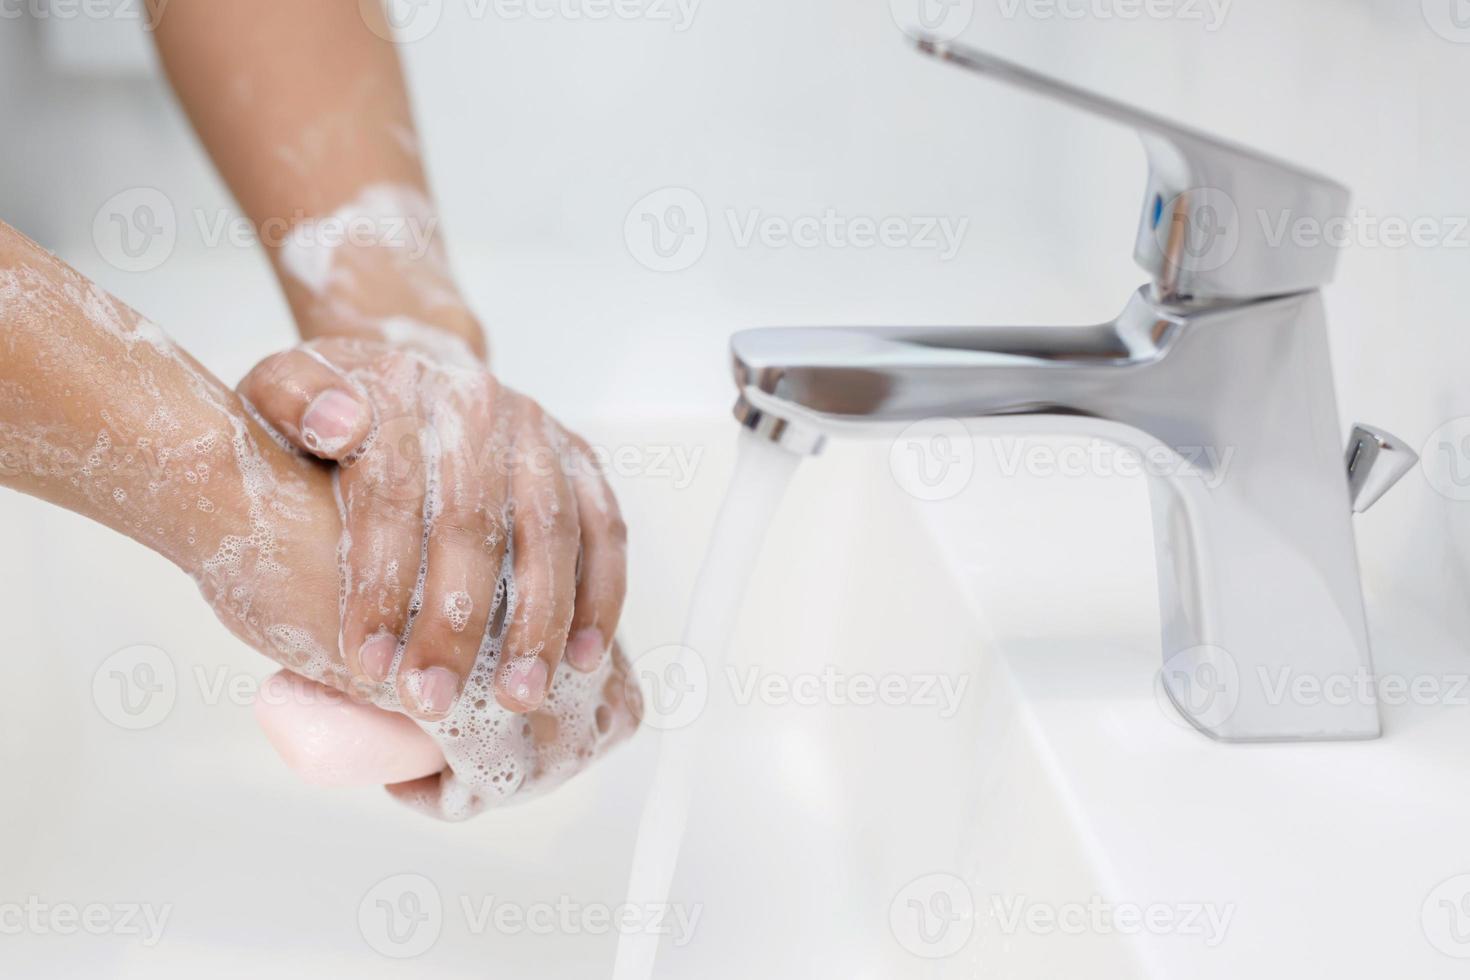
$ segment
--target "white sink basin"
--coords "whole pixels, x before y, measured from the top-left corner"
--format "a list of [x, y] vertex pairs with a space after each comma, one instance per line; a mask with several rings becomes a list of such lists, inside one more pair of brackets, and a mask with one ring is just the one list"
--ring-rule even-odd
[[[1139, 481], [1007, 474], [987, 441], [976, 442], [974, 475], [951, 499], [926, 503], [899, 488], [884, 443], [839, 443], [800, 470], [768, 540], [732, 649], [737, 683], [769, 685], [767, 695], [733, 707], [727, 675], [716, 670], [707, 757], [673, 898], [696, 923], [692, 943], [664, 942], [659, 977], [1231, 978], [1243, 976], [1462, 977], [1470, 948], [1470, 843], [1461, 827], [1470, 797], [1470, 720], [1458, 646], [1396, 597], [1368, 595], [1379, 671], [1436, 688], [1428, 703], [1384, 705], [1385, 738], [1367, 744], [1219, 746], [1183, 726], [1153, 695], [1159, 648], [1150, 519]], [[659, 736], [650, 730], [550, 798], [453, 827], [427, 822], [376, 791], [326, 792], [296, 783], [254, 729], [248, 693], [274, 666], [227, 635], [177, 571], [132, 543], [31, 499], [0, 495], [0, 611], [11, 628], [10, 701], [0, 719], [0, 755], [9, 778], [8, 832], [0, 849], [0, 925], [8, 973], [134, 977], [257, 976], [287, 963], [293, 974], [360, 978], [401, 974], [395, 955], [424, 948], [411, 967], [432, 976], [609, 976], [618, 938], [597, 917], [620, 903]], [[636, 447], [648, 468], [615, 479], [632, 529], [632, 575], [623, 641], [633, 655], [679, 641], [690, 588], [731, 467], [736, 428], [723, 411], [685, 412], [685, 422], [601, 407], [663, 369], [642, 359], [664, 340], [645, 336], [597, 378], [563, 378], [526, 335], [508, 334], [514, 383], [541, 392], [597, 444]], [[94, 674], [113, 652], [139, 643], [162, 649], [173, 667], [175, 704], [153, 727], [128, 731], [107, 720], [93, 695]], [[280, 320], [277, 305], [232, 307], [205, 327], [193, 298], [171, 312], [168, 293], [129, 297], [167, 322], [196, 326], [184, 339], [227, 374], [242, 371], [264, 342], [249, 325]], [[718, 345], [690, 339], [674, 351], [682, 390], [724, 392]], [[67, 935], [10, 925], [29, 902], [48, 929], [62, 907], [109, 906], [112, 927]], [[406, 890], [441, 909], [420, 932], [384, 930]], [[156, 944], [110, 907], [141, 904], [168, 918]], [[228, 271], [203, 269], [200, 296], [230, 287]], [[687, 487], [672, 451], [698, 463]], [[1365, 521], [1393, 518], [1392, 494]]]
[[[1153, 696], [1158, 660], [1147, 508], [1135, 481], [1000, 477], [982, 440], [974, 479], [952, 500], [924, 503], [905, 494], [889, 474], [887, 444], [839, 444], [800, 470], [765, 547], [726, 672], [714, 672], [706, 755], [669, 923], [695, 917], [692, 942], [665, 941], [658, 976], [1235, 978], [1244, 975], [1435, 978], [1463, 975], [1455, 938], [1435, 887], [1470, 870], [1470, 846], [1461, 829], [1470, 741], [1465, 706], [1386, 707], [1386, 737], [1371, 744], [1220, 746], [1188, 729]], [[217, 627], [185, 578], [127, 541], [30, 500], [5, 496], [0, 508], [21, 539], [0, 557], [10, 622], [20, 624], [1, 751], [11, 783], [10, 830], [0, 854], [1, 903], [144, 904], [169, 914], [161, 936], [7, 934], [7, 961], [19, 975], [67, 969], [107, 976], [254, 976], [285, 961], [303, 975], [365, 977], [401, 969], [390, 955], [419, 949], [383, 931], [384, 913], [427, 877], [441, 904], [414, 964], [436, 976], [607, 976], [617, 940], [595, 915], [619, 904], [659, 733], [650, 731], [550, 798], [453, 827], [426, 822], [375, 791], [321, 791], [297, 784], [255, 732], [246, 700], [219, 692], [232, 678], [243, 691], [272, 668]], [[732, 460], [734, 424], [602, 423], [588, 430], [600, 445], [672, 446], [698, 462], [692, 484], [657, 475], [623, 477], [618, 488], [632, 527], [632, 583], [624, 639], [633, 654], [678, 641], [688, 590]], [[176, 674], [176, 704], [156, 726], [129, 732], [108, 721], [93, 698], [93, 672], [115, 649], [142, 642], [166, 650]], [[1380, 670], [1441, 677], [1454, 649], [1405, 613], [1376, 631]]]

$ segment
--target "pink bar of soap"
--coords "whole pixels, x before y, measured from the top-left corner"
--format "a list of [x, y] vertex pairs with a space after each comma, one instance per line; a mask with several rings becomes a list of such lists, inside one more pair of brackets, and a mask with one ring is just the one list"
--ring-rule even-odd
[[401, 783], [439, 772], [445, 767], [445, 758], [433, 739], [406, 716], [354, 702], [323, 685], [283, 670], [264, 681], [254, 703], [254, 713], [268, 740], [288, 766], [309, 783], [322, 786], [341, 787]]

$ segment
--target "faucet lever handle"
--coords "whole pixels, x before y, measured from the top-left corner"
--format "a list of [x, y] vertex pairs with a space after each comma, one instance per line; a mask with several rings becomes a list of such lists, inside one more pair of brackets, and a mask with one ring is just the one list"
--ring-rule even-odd
[[1352, 428], [1346, 453], [1346, 461], [1352, 507], [1355, 513], [1362, 513], [1368, 509], [1419, 461], [1418, 454], [1392, 434], [1375, 427], [1359, 423]]
[[1350, 196], [1344, 187], [1326, 177], [1069, 84], [966, 46], [921, 37], [916, 41], [921, 52], [1135, 129], [1144, 143], [1149, 165], [1148, 187], [1135, 245], [1135, 258], [1153, 277], [1159, 299], [1166, 301], [1244, 300], [1301, 292], [1324, 286], [1332, 280], [1337, 251], [1318, 234], [1315, 246], [1293, 241], [1283, 231], [1299, 220], [1312, 221], [1319, 230], [1346, 216]]

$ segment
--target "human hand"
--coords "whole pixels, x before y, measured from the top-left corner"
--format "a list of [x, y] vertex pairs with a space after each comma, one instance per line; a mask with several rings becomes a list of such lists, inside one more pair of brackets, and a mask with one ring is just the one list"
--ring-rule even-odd
[[[409, 803], [432, 809], [442, 793], [446, 761], [445, 751], [434, 737], [405, 715], [372, 707], [297, 673], [284, 670], [269, 677], [260, 688], [255, 704], [255, 715], [268, 740], [291, 769], [312, 785], [342, 787], [388, 784], [390, 792]], [[525, 777], [521, 791], [527, 795], [551, 788], [580, 768], [596, 749], [619, 741], [635, 728], [640, 710], [637, 686], [629, 684], [628, 662], [615, 643], [597, 701], [577, 703], [568, 686], [559, 700], [560, 710], [547, 707], [533, 713], [517, 734], [519, 742], [510, 752], [524, 765]], [[577, 752], [567, 753], [564, 743], [581, 743]]]
[[[264, 361], [241, 386], [242, 395], [296, 447], [343, 465], [334, 472], [342, 526], [341, 678], [315, 677], [354, 693], [352, 701], [306, 680], [279, 678], [273, 684], [292, 697], [261, 699], [256, 715], [282, 756], [310, 779], [337, 783], [390, 782], [393, 794], [436, 815], [461, 819], [491, 802], [553, 787], [636, 729], [640, 707], [622, 654], [612, 643], [625, 589], [625, 529], [610, 490], [593, 467], [589, 448], [525, 398], [499, 385], [468, 349], [446, 336], [425, 331], [383, 339], [337, 338], [313, 342]], [[416, 728], [377, 708], [406, 711], [419, 722]], [[564, 653], [574, 670], [556, 669]], [[446, 697], [444, 671], [454, 678]]]
[[427, 332], [389, 342], [359, 337], [317, 340], [265, 360], [241, 383], [241, 394], [295, 446], [324, 460], [339, 460], [338, 487], [343, 522], [341, 647], [352, 682], [377, 703], [386, 699], [421, 721], [447, 717], [472, 671], [495, 659], [494, 696], [511, 712], [530, 712], [542, 704], [563, 653], [577, 671], [595, 670], [611, 645], [625, 593], [625, 530], [616, 502], [581, 439], [567, 432], [531, 400], [503, 386], [454, 337]]

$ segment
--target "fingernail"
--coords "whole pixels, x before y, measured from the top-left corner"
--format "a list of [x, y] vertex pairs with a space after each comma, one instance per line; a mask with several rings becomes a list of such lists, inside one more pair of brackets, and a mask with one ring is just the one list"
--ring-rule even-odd
[[315, 452], [334, 452], [341, 449], [353, 435], [360, 417], [361, 407], [353, 396], [339, 389], [329, 389], [316, 397], [309, 405], [303, 415], [301, 427], [302, 441]]
[[417, 702], [419, 710], [425, 714], [438, 715], [447, 714], [452, 707], [458, 690], [458, 679], [454, 671], [438, 666], [422, 670], [414, 670], [407, 675], [406, 682], [409, 692]]
[[581, 671], [590, 672], [596, 669], [600, 664], [606, 651], [606, 647], [599, 629], [588, 627], [576, 633], [568, 644], [565, 655], [572, 666]]
[[387, 679], [397, 647], [397, 638], [385, 633], [373, 636], [366, 640], [359, 649], [359, 660], [363, 671], [372, 681], [380, 683]]
[[508, 669], [506, 688], [509, 694], [518, 702], [527, 708], [533, 709], [539, 706], [545, 698], [548, 676], [547, 665], [538, 657], [524, 657], [513, 662]]

